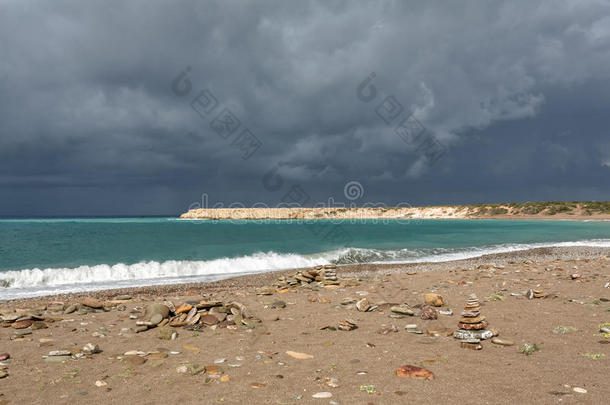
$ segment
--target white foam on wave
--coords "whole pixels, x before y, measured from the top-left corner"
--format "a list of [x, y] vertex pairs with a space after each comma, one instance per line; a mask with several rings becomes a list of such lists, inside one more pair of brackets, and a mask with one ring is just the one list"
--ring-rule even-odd
[[161, 263], [155, 261], [126, 264], [83, 266], [75, 268], [65, 268], [29, 269], [0, 272], [0, 287], [0, 299], [10, 299], [22, 297], [136, 286], [166, 284], [215, 280], [245, 274], [301, 267], [308, 267], [331, 263], [324, 255], [305, 256], [296, 254], [281, 254], [269, 252], [234, 258], [223, 258], [206, 261], [168, 261]]
[[173, 260], [160, 263], [155, 261], [126, 264], [83, 266], [75, 268], [57, 268], [16, 270], [0, 272], [0, 299], [9, 299], [65, 293], [128, 287], [218, 280], [245, 274], [250, 274], [285, 269], [309, 267], [324, 264], [397, 263], [438, 262], [468, 259], [493, 254], [521, 251], [535, 248], [568, 247], [580, 246], [587, 247], [610, 247], [610, 239], [597, 239], [581, 241], [552, 243], [508, 244], [482, 247], [405, 249], [389, 250], [358, 248], [348, 248], [311, 255], [289, 254], [280, 254], [273, 252], [261, 253], [235, 258], [222, 258], [206, 261], [179, 261]]

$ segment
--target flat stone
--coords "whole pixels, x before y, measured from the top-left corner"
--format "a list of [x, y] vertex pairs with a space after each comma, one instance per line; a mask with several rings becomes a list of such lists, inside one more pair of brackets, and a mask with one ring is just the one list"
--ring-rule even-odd
[[12, 327], [15, 329], [24, 329], [30, 327], [35, 322], [29, 319], [25, 319], [23, 320], [17, 321], [12, 323]]
[[77, 306], [75, 305], [70, 305], [62, 312], [65, 314], [70, 314], [76, 311], [77, 310]]
[[429, 379], [434, 379], [434, 374], [430, 371], [424, 368], [419, 367], [411, 365], [405, 365], [397, 369], [395, 373], [397, 376], [405, 378], [424, 379], [428, 380]]
[[428, 335], [442, 337], [452, 336], [454, 330], [449, 328], [428, 328], [426, 332]]
[[85, 306], [90, 308], [99, 309], [103, 308], [103, 302], [95, 298], [91, 297], [85, 297], [85, 298], [81, 300], [81, 304]]
[[464, 348], [474, 350], [482, 350], [483, 346], [478, 343], [463, 342], [465, 341], [461, 342], [461, 347]]
[[406, 305], [400, 305], [396, 306], [391, 306], [390, 311], [398, 314], [412, 316], [416, 313], [410, 308]]
[[177, 314], [188, 313], [193, 307], [189, 304], [182, 304], [174, 311], [176, 315]]
[[53, 350], [55, 351], [50, 351], [48, 354], [48, 356], [71, 356], [71, 354], [72, 354], [70, 350]]
[[201, 322], [205, 325], [212, 326], [210, 325], [215, 325], [219, 323], [219, 319], [214, 315], [208, 314], [205, 315], [201, 317]]
[[332, 397], [332, 393], [328, 392], [319, 392], [312, 395], [312, 398], [319, 399], [327, 399]]
[[506, 339], [498, 338], [499, 337], [495, 337], [491, 339], [491, 343], [502, 346], [513, 346], [514, 344], [514, 342], [510, 340]]
[[492, 332], [488, 330], [468, 330], [458, 329], [453, 334], [454, 338], [462, 340], [469, 339], [478, 339], [483, 340], [490, 339], [494, 336]]
[[44, 361], [50, 363], [59, 363], [64, 362], [71, 359], [71, 356], [48, 356], [50, 357], [46, 357]]
[[133, 366], [136, 366], [144, 364], [147, 360], [146, 358], [139, 356], [127, 356], [123, 358], [123, 362]]
[[0, 353], [0, 361], [5, 361], [9, 359], [11, 358], [9, 357], [11, 357], [9, 353]]

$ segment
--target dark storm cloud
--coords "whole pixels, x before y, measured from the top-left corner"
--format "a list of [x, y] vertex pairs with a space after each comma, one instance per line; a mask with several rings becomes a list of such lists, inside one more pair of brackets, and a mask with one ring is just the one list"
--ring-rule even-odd
[[[178, 213], [206, 192], [213, 200], [277, 203], [292, 184], [301, 184], [315, 202], [343, 198], [343, 184], [354, 179], [365, 185], [367, 200], [416, 203], [465, 202], [505, 200], [609, 198], [610, 141], [607, 135], [610, 63], [610, 5], [607, 1], [423, 2], [369, 1], [253, 2], [177, 2], [135, 1], [112, 4], [101, 2], [3, 2], [0, 6], [0, 215]], [[191, 99], [206, 88], [263, 143], [247, 161], [240, 150], [210, 129], [211, 116], [204, 119], [190, 108]], [[416, 146], [405, 142], [393, 130], [398, 121], [413, 114], [449, 151], [433, 164]], [[374, 111], [388, 95], [405, 107], [402, 116], [388, 125]], [[184, 98], [174, 95], [170, 82], [188, 66], [193, 90]], [[377, 98], [367, 103], [357, 97], [357, 86], [373, 71]], [[264, 188], [260, 180], [272, 167], [278, 167], [286, 185], [276, 192]]]

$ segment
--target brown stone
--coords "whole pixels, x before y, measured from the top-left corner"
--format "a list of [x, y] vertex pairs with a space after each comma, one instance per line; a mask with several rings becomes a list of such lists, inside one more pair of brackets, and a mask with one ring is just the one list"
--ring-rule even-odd
[[127, 356], [123, 358], [123, 362], [124, 362], [132, 366], [136, 366], [144, 364], [147, 360], [146, 358], [139, 356]]
[[205, 325], [209, 326], [218, 324], [219, 320], [218, 319], [216, 316], [209, 314], [207, 314], [201, 317], [201, 322]]
[[473, 324], [479, 323], [485, 320], [485, 317], [483, 316], [478, 316], [476, 317], [465, 317], [461, 318], [459, 322]]
[[424, 295], [424, 300], [426, 304], [431, 306], [438, 307], [444, 305], [444, 300], [442, 296], [438, 294], [432, 293], [428, 293]]
[[453, 329], [447, 328], [428, 328], [426, 332], [428, 335], [433, 336], [443, 337], [452, 336], [454, 331]]
[[35, 322], [29, 319], [25, 319], [23, 320], [17, 321], [12, 323], [12, 327], [16, 329], [24, 329], [29, 327]]
[[85, 297], [85, 298], [81, 300], [81, 304], [85, 306], [90, 308], [99, 309], [103, 308], [103, 304], [102, 301], [92, 297]]
[[421, 320], [433, 320], [438, 319], [438, 314], [436, 310], [432, 307], [429, 306], [425, 306], [422, 310], [420, 316]]
[[478, 343], [462, 342], [461, 343], [461, 347], [464, 348], [474, 350], [482, 350], [483, 346]]
[[219, 366], [215, 365], [207, 365], [209, 366], [205, 366], [206, 373], [209, 375], [217, 375], [221, 374], [221, 372]]
[[410, 365], [404, 365], [396, 370], [396, 375], [400, 377], [406, 378], [425, 379], [427, 380], [434, 379], [434, 374], [430, 371], [424, 368], [419, 367]]
[[183, 304], [176, 308], [176, 309], [175, 313], [178, 314], [187, 313], [192, 309], [192, 305], [188, 304]]
[[488, 325], [485, 321], [475, 324], [471, 324], [460, 322], [458, 322], [458, 327], [462, 329], [469, 330], [478, 330], [485, 329]]

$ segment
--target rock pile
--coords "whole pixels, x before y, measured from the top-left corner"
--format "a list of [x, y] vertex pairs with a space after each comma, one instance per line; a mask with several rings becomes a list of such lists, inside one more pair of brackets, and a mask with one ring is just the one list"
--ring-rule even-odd
[[171, 301], [149, 304], [142, 318], [136, 322], [136, 332], [143, 332], [159, 326], [159, 338], [171, 340], [177, 335], [171, 328], [183, 327], [189, 330], [197, 330], [207, 327], [218, 327], [235, 328], [240, 327], [248, 329], [254, 328], [262, 321], [252, 315], [244, 305], [238, 302], [232, 302], [224, 303], [220, 301], [203, 301], [187, 302], [176, 307]]
[[544, 298], [545, 296], [545, 295], [541, 290], [533, 289], [529, 289], [526, 294], [526, 297], [529, 299], [540, 298]]
[[332, 285], [339, 285], [340, 282], [336, 274], [336, 265], [320, 265], [312, 269], [300, 271], [291, 276], [285, 276], [279, 277], [276, 286], [278, 290], [286, 289], [292, 287], [304, 286], [316, 283], [321, 286]]
[[480, 302], [475, 294], [471, 294], [461, 315], [462, 315], [458, 323], [458, 328], [454, 333], [454, 337], [468, 343], [477, 344], [482, 340], [493, 337], [493, 333], [486, 329], [488, 324], [484, 316], [481, 315], [480, 310]]

